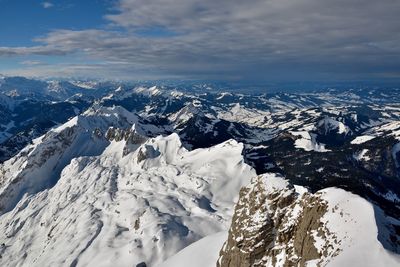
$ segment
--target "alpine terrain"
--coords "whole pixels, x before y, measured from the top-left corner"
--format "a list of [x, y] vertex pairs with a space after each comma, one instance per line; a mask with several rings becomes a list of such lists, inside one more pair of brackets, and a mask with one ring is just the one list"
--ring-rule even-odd
[[400, 88], [370, 87], [336, 87], [302, 91], [276, 91], [246, 90], [216, 83], [138, 83], [77, 80], [38, 80], [19, 77], [0, 77], [0, 266], [13, 266], [230, 266], [400, 266]]

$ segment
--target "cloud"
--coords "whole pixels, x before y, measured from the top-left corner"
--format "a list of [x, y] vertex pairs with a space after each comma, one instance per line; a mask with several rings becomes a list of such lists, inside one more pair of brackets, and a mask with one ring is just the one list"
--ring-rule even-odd
[[137, 68], [124, 62], [103, 62], [99, 63], [59, 63], [51, 65], [50, 64], [26, 65], [21, 68], [14, 68], [2, 71], [2, 74], [12, 76], [43, 77], [59, 77], [68, 78], [72, 77], [77, 78], [92, 78], [103, 79], [105, 78], [117, 80], [121, 79], [125, 80], [156, 79], [171, 78], [182, 79], [182, 76], [173, 76], [155, 72], [150, 69]]
[[11, 56], [32, 55], [38, 55], [55, 56], [66, 55], [72, 52], [72, 50], [68, 49], [64, 46], [64, 48], [59, 47], [51, 45], [43, 45], [43, 46], [21, 47], [0, 47], [0, 57], [3, 56]]
[[20, 62], [21, 65], [30, 66], [44, 65], [45, 63], [41, 61], [37, 60], [27, 60]]
[[78, 55], [89, 60], [96, 60], [120, 63], [111, 65], [125, 74], [150, 71], [158, 75], [201, 78], [212, 77], [246, 79], [364, 79], [380, 73], [390, 73], [400, 69], [400, 21], [397, 16], [400, 11], [400, 2], [389, 0], [374, 1], [370, 0], [343, 0], [331, 1], [309, 0], [254, 0], [250, 1], [230, 0], [205, 0], [201, 1], [189, 0], [120, 0], [115, 7], [116, 12], [105, 16], [111, 24], [102, 29], [70, 30], [55, 30], [40, 38], [34, 39], [39, 45], [31, 47], [0, 47], [0, 56], [27, 55]]
[[49, 2], [42, 2], [41, 4], [43, 8], [47, 9], [52, 7], [55, 5], [53, 3]]

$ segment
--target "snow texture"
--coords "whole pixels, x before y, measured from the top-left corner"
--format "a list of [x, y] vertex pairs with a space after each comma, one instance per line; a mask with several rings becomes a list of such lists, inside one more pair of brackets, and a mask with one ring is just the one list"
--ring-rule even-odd
[[133, 144], [123, 139], [119, 141], [109, 141], [104, 136], [109, 126], [130, 130], [133, 124], [138, 133], [143, 126], [138, 124], [134, 115], [121, 108], [95, 108], [42, 136], [1, 167], [5, 177], [0, 189], [1, 218], [0, 223], [0, 241], [5, 244], [0, 261], [3, 266], [130, 266], [144, 262], [150, 267], [160, 263], [195, 241], [228, 228], [239, 190], [256, 172], [242, 160], [243, 145], [232, 139], [210, 148], [188, 151], [182, 146], [179, 135], [159, 136], [138, 144]]

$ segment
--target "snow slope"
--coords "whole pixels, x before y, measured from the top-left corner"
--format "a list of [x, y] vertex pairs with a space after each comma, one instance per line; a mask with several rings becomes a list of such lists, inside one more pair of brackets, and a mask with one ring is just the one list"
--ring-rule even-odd
[[325, 117], [325, 118], [319, 121], [318, 123], [318, 127], [322, 127], [326, 133], [330, 131], [335, 131], [339, 134], [348, 134], [350, 131], [349, 127], [345, 125], [345, 124], [341, 122], [336, 120], [329, 117]]
[[326, 152], [330, 150], [325, 148], [325, 144], [317, 142], [315, 134], [310, 133], [307, 131], [292, 131], [291, 134], [298, 137], [300, 137], [295, 140], [295, 144], [294, 144], [296, 148], [300, 148], [306, 151]]
[[218, 259], [218, 255], [219, 251], [227, 237], [228, 233], [224, 231], [203, 238], [185, 248], [158, 266], [159, 267], [183, 267], [187, 266], [196, 267], [214, 267]]
[[378, 228], [385, 227], [376, 218], [382, 215], [382, 210], [376, 207], [363, 198], [340, 189], [332, 188], [328, 188], [320, 191], [321, 199], [325, 200], [328, 205], [328, 211], [321, 219], [334, 238], [340, 242], [337, 245], [332, 239], [327, 242], [331, 243], [334, 249], [338, 249], [337, 255], [323, 261], [326, 265], [331, 267], [352, 266], [379, 267], [377, 266], [400, 266], [400, 256], [385, 249], [382, 244], [378, 241]]
[[363, 135], [357, 137], [351, 141], [351, 144], [361, 144], [371, 140], [375, 138], [375, 136]]
[[111, 136], [109, 127], [128, 129], [134, 124], [134, 132], [139, 132], [142, 126], [137, 124], [133, 115], [125, 110], [116, 107], [110, 108], [93, 109], [38, 139], [18, 155], [1, 166], [5, 174], [1, 184], [0, 199], [3, 208], [0, 220], [0, 241], [5, 244], [2, 250], [0, 262], [2, 266], [133, 266], [144, 261], [149, 267], [160, 263], [186, 246], [201, 238], [227, 229], [239, 191], [255, 174], [254, 170], [244, 163], [242, 156], [243, 145], [231, 140], [210, 148], [187, 151], [176, 134], [148, 139], [132, 139], [140, 141], [135, 143], [126, 138], [105, 138]]

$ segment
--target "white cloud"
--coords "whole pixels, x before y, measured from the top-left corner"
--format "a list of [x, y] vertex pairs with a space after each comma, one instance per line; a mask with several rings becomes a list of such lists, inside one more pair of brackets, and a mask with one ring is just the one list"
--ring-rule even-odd
[[20, 62], [20, 64], [28, 66], [43, 65], [44, 63], [44, 62], [37, 60], [27, 60]]
[[55, 5], [53, 3], [49, 2], [42, 2], [41, 4], [43, 8], [47, 9], [52, 7]]

